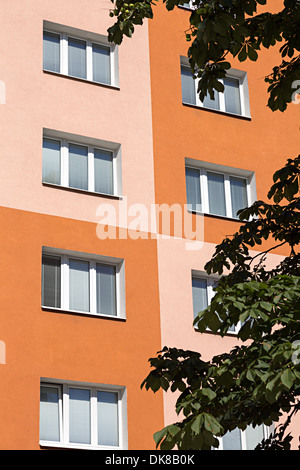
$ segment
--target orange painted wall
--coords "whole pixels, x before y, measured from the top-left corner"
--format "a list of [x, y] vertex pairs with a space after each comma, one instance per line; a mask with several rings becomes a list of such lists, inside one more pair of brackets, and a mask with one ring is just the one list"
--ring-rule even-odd
[[[0, 449], [39, 449], [39, 386], [41, 377], [88, 382], [121, 385], [127, 386], [128, 440], [130, 449], [154, 449], [153, 433], [163, 427], [162, 395], [140, 390], [140, 384], [149, 372], [148, 358], [153, 356], [160, 348], [160, 335], [156, 240], [99, 240], [96, 235], [96, 225], [73, 220], [10, 209], [0, 208], [1, 246], [0, 280], [1, 284], [0, 305], [1, 340], [6, 343], [6, 364], [0, 364], [0, 416], [1, 428]], [[113, 256], [125, 259], [126, 291], [126, 322], [82, 315], [58, 313], [41, 309], [41, 246], [49, 246], [88, 253]]]
[[[272, 176], [275, 171], [283, 166], [288, 158], [295, 158], [299, 152], [299, 107], [291, 103], [286, 112], [272, 112], [267, 106], [267, 85], [264, 81], [264, 76], [268, 74], [277, 63], [277, 55], [272, 49], [263, 51], [257, 62], [248, 62], [240, 63], [237, 59], [231, 60], [232, 67], [247, 72], [250, 101], [251, 120], [230, 116], [225, 114], [183, 105], [181, 95], [180, 55], [186, 56], [189, 44], [185, 39], [184, 31], [188, 28], [189, 11], [176, 7], [172, 12], [168, 12], [163, 4], [155, 6], [155, 20], [149, 22], [150, 54], [152, 93], [154, 156], [156, 204], [175, 203], [186, 204], [185, 171], [184, 161], [186, 157], [254, 171], [256, 176], [257, 198], [265, 200], [268, 190], [272, 183]], [[205, 241], [218, 243], [227, 235], [237, 230], [238, 223], [223, 218], [205, 217]], [[278, 8], [281, 2], [272, 2], [273, 8]]]

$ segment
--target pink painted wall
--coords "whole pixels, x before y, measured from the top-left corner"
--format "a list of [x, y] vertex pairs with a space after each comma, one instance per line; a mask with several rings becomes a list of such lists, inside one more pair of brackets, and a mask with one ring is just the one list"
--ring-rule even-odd
[[[214, 244], [206, 242], [197, 250], [191, 250], [192, 244], [186, 245], [186, 239], [174, 239], [158, 240], [158, 264], [161, 320], [161, 330], [162, 346], [181, 348], [200, 352], [204, 360], [208, 360], [213, 356], [230, 350], [237, 342], [236, 335], [228, 335], [223, 338], [217, 334], [207, 333], [202, 334], [195, 330], [193, 323], [193, 309], [191, 276], [193, 270], [205, 272], [204, 266], [214, 253]], [[175, 413], [176, 394], [166, 393], [164, 399], [165, 424], [171, 423], [178, 419]], [[270, 267], [278, 264], [282, 257], [275, 255], [270, 255], [268, 261]]]
[[[1, 17], [5, 18], [0, 31], [2, 49], [0, 59], [0, 80], [6, 84], [6, 103], [0, 106], [0, 136], [1, 140], [0, 205], [15, 208], [89, 221], [95, 221], [97, 207], [100, 202], [108, 202], [118, 207], [118, 200], [46, 187], [42, 185], [42, 129], [46, 128], [122, 144], [122, 173], [123, 193], [128, 199], [128, 204], [139, 201], [147, 206], [154, 201], [154, 188], [150, 82], [148, 33], [147, 22], [142, 28], [138, 28], [133, 38], [125, 40], [119, 50], [119, 90], [45, 73], [42, 69], [43, 45], [42, 40], [43, 20], [105, 35], [112, 21], [109, 15], [111, 1], [87, 0], [66, 1], [54, 0], [2, 0], [0, 5]], [[24, 11], [28, 12], [28, 22], [24, 25]]]

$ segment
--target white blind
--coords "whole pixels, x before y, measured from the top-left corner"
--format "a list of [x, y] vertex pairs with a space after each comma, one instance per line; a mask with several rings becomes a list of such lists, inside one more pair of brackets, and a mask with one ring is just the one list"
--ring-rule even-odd
[[91, 429], [90, 406], [90, 390], [84, 389], [70, 388], [69, 393], [69, 440], [74, 443], [89, 444], [91, 443]]
[[118, 414], [118, 395], [114, 392], [110, 392], [101, 391], [97, 392], [98, 414], [98, 445], [118, 446], [119, 444]]
[[240, 178], [231, 176], [230, 179], [231, 198], [232, 206], [232, 211], [233, 217], [237, 217], [237, 214], [238, 210], [243, 209], [248, 206], [247, 200], [246, 181], [244, 178]]
[[75, 144], [69, 144], [69, 186], [75, 188], [84, 190], [88, 190], [88, 149], [87, 147]]
[[245, 432], [246, 438], [246, 449], [249, 450], [254, 450], [257, 445], [264, 439], [264, 427], [263, 425], [257, 426], [255, 428], [251, 425], [246, 428]]
[[182, 101], [185, 103], [192, 104], [196, 105], [196, 100], [195, 81], [193, 75], [189, 67], [182, 66], [181, 69], [181, 73], [182, 95]]
[[222, 439], [223, 441], [223, 450], [242, 450], [241, 438], [241, 434], [240, 429], [236, 428], [232, 431], [228, 432], [224, 435]]
[[186, 175], [186, 185], [187, 201], [187, 205], [189, 210], [194, 210], [201, 211], [201, 203], [200, 180], [200, 171], [196, 169], [186, 167], [185, 173]]
[[217, 215], [226, 215], [225, 195], [224, 180], [224, 175], [222, 174], [207, 172], [208, 195], [209, 197], [209, 213]]
[[69, 307], [71, 310], [88, 311], [90, 310], [89, 291], [89, 262], [85, 261], [70, 259], [69, 262]]
[[48, 32], [44, 32], [43, 37], [43, 69], [59, 73], [60, 71], [60, 35], [58, 34]]
[[239, 80], [234, 78], [226, 78], [224, 79], [224, 83], [225, 91], [224, 89], [225, 101], [225, 107], [226, 111], [232, 113], [237, 114], [241, 114], [241, 106], [240, 97], [239, 84]]
[[60, 257], [51, 256], [43, 255], [42, 260], [42, 305], [50, 307], [60, 308], [61, 304], [61, 261]]
[[100, 193], [109, 194], [113, 194], [114, 190], [113, 185], [113, 156], [112, 152], [98, 149], [94, 149], [94, 163], [95, 185], [95, 191]]
[[198, 313], [202, 311], [207, 308], [208, 304], [207, 289], [207, 280], [205, 279], [196, 278], [192, 278], [192, 289], [193, 303], [194, 319], [198, 314]]
[[40, 393], [40, 439], [50, 441], [60, 441], [60, 431], [59, 404], [59, 388], [46, 386], [41, 386]]
[[115, 266], [112, 266], [97, 264], [96, 267], [97, 296], [97, 312], [100, 313], [112, 315], [116, 315], [116, 270]]
[[216, 90], [214, 93], [214, 99], [211, 98], [209, 93], [206, 95], [203, 101], [203, 106], [207, 108], [219, 110], [220, 109], [219, 100], [219, 94]]
[[43, 151], [42, 172], [42, 176], [43, 182], [61, 185], [61, 151], [60, 142], [55, 140], [44, 138], [43, 141]]
[[86, 79], [87, 74], [86, 69], [86, 42], [82, 40], [72, 38], [68, 38], [68, 74], [75, 77], [79, 78]]
[[110, 47], [103, 46], [96, 44], [92, 44], [93, 64], [93, 80], [105, 84], [111, 84], [111, 80]]

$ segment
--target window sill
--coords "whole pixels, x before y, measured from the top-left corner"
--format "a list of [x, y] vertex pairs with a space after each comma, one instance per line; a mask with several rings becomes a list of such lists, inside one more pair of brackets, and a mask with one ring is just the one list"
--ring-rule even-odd
[[43, 73], [73, 80], [81, 82], [106, 88], [116, 90], [120, 90], [120, 87], [113, 85], [103, 83], [89, 80], [69, 75], [51, 71], [47, 70], [43, 70]]
[[[216, 333], [210, 330], [211, 329], [207, 329], [203, 332], [200, 332], [198, 328], [196, 327], [194, 327], [194, 331], [197, 333], [203, 334], [207, 334], [220, 336], [220, 333], [216, 332]], [[238, 331], [227, 331], [224, 336], [231, 337], [236, 337], [238, 333]]]
[[77, 450], [75, 449], [84, 450], [111, 450], [116, 451], [125, 450], [118, 446], [99, 446], [80, 444], [66, 444], [58, 442], [48, 441], [41, 441], [40, 440], [39, 445], [44, 448], [51, 448], [68, 449], [72, 449]]
[[252, 120], [251, 116], [247, 116], [238, 114], [231, 113], [215, 109], [209, 108], [202, 106], [200, 106], [193, 104], [182, 102], [183, 106], [184, 106], [196, 109], [201, 110], [205, 112], [210, 112], [234, 118], [243, 120], [250, 121]]
[[76, 192], [93, 196], [109, 198], [110, 199], [123, 199], [123, 196], [104, 193], [100, 193], [92, 191], [75, 188], [70, 187], [68, 186], [64, 186], [56, 184], [44, 182], [42, 182], [43, 186], [50, 187], [57, 189]]
[[89, 312], [73, 310], [69, 310], [58, 308], [53, 307], [45, 306], [42, 305], [41, 307], [43, 311], [44, 311], [67, 314], [75, 315], [92, 317], [105, 319], [112, 320], [121, 321], [125, 322], [126, 320], [126, 316], [117, 315], [113, 315], [98, 313]]
[[178, 8], [182, 9], [186, 11], [187, 11], [191, 12], [195, 9], [193, 8], [189, 6], [189, 7], [182, 5], [178, 5]]
[[247, 221], [241, 221], [240, 219], [236, 218], [229, 217], [227, 216], [223, 216], [215, 214], [206, 213], [192, 210], [188, 209], [188, 212], [191, 214], [200, 215], [212, 218], [216, 218], [219, 219], [232, 221], [233, 222], [244, 223]]

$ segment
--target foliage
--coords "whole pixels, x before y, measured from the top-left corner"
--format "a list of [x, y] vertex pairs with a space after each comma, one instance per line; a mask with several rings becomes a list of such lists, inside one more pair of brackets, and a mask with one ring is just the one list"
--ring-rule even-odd
[[[194, 324], [203, 333], [208, 328], [213, 332], [224, 336], [232, 324], [243, 323], [237, 335], [242, 344], [234, 347], [230, 352], [215, 356], [209, 361], [203, 361], [199, 353], [166, 347], [150, 360], [152, 369], [142, 385], [155, 392], [159, 389], [179, 392], [175, 410], [184, 419], [163, 429], [154, 436], [156, 442], [164, 451], [176, 446], [180, 449], [208, 449], [219, 445], [218, 437], [237, 427], [243, 430], [249, 425], [270, 425], [279, 421], [283, 413], [287, 413], [287, 421], [277, 429], [259, 448], [279, 449], [290, 449], [291, 435], [284, 435], [291, 416], [299, 410], [300, 380], [300, 273], [299, 255], [295, 251], [300, 235], [300, 207], [299, 188], [300, 156], [294, 160], [289, 159], [285, 167], [275, 173], [273, 185], [269, 193], [269, 198], [273, 198], [273, 203], [258, 202], [239, 212], [240, 219], [245, 220], [238, 232], [217, 246], [214, 256], [206, 265], [207, 272], [222, 274], [224, 269], [233, 267], [229, 274], [222, 276], [215, 290], [215, 294], [209, 307], [198, 315]], [[264, 265], [268, 253], [278, 246], [275, 242], [289, 246], [290, 254], [275, 268], [268, 271]], [[270, 237], [275, 241], [273, 247], [254, 255], [250, 249]]]
[[[258, 13], [258, 9], [267, 4], [267, 0], [193, 0], [193, 9], [190, 16], [190, 27], [186, 32], [186, 38], [190, 45], [187, 52], [191, 67], [195, 76], [199, 78], [199, 90], [201, 102], [208, 93], [213, 99], [214, 91], [223, 92], [224, 87], [220, 80], [224, 78], [231, 65], [228, 57], [237, 57], [240, 62], [247, 60], [256, 61], [261, 50], [265, 48], [269, 49], [279, 43], [279, 62], [264, 80], [269, 84], [268, 89], [269, 96], [268, 105], [273, 111], [277, 110], [284, 111], [293, 98], [297, 82], [300, 78], [300, 38], [299, 34], [300, 26], [300, 2], [296, 0], [283, 0], [283, 10], [273, 13], [264, 10]], [[110, 16], [116, 16], [117, 22], [108, 30], [109, 40], [121, 45], [124, 36], [131, 37], [136, 25], [141, 25], [146, 18], [153, 18], [153, 8], [159, 0], [125, 2], [126, 0], [112, 0], [114, 7]], [[162, 0], [167, 9], [172, 10], [177, 6], [182, 6], [185, 2], [181, 0]]]

